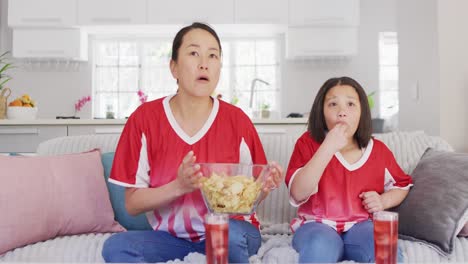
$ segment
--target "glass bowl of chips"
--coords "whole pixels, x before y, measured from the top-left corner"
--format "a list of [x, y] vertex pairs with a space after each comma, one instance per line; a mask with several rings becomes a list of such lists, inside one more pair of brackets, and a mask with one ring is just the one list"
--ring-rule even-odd
[[201, 179], [201, 192], [206, 205], [209, 211], [213, 213], [240, 214], [250, 214], [254, 212], [261, 198], [262, 188], [265, 181], [270, 173], [270, 166], [266, 165], [252, 164], [215, 163], [198, 163], [201, 172], [203, 176]]

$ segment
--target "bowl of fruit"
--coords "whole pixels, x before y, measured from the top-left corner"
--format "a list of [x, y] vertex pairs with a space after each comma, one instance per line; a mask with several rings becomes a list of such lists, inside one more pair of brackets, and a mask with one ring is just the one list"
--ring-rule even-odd
[[30, 96], [26, 94], [23, 95], [15, 99], [8, 104], [7, 114], [7, 118], [10, 119], [31, 120], [36, 119], [38, 110], [37, 106], [34, 100], [32, 100]]
[[270, 172], [270, 166], [257, 164], [214, 163], [198, 163], [203, 177], [200, 179], [202, 196], [209, 211], [213, 213], [238, 214], [250, 214], [254, 212], [260, 200], [263, 186]]

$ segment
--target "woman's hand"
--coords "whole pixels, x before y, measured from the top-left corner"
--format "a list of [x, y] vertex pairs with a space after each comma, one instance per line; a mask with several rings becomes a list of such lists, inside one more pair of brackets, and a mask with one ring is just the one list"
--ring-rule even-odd
[[327, 134], [324, 141], [324, 145], [330, 148], [333, 152], [333, 153], [337, 152], [341, 149], [346, 146], [348, 142], [349, 134], [348, 130], [349, 126], [345, 123], [337, 123]]
[[178, 174], [176, 180], [178, 187], [182, 194], [189, 193], [201, 187], [199, 181], [202, 176], [201, 172], [199, 172], [200, 166], [195, 164], [196, 158], [194, 155], [193, 150], [187, 153], [178, 169]]
[[263, 188], [264, 193], [268, 193], [272, 190], [278, 188], [284, 179], [283, 170], [281, 166], [275, 162], [274, 161], [269, 163], [269, 168], [270, 172], [264, 183]]
[[359, 195], [359, 196], [362, 200], [363, 207], [370, 213], [372, 213], [384, 210], [384, 208], [382, 198], [377, 192], [373, 191], [368, 191], [370, 192], [364, 192]]

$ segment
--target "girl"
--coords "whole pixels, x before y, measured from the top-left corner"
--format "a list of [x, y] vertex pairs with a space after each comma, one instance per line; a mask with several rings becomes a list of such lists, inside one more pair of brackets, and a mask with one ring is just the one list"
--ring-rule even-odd
[[403, 172], [396, 162], [390, 150], [381, 142], [371, 137], [371, 117], [366, 95], [360, 84], [348, 77], [328, 79], [320, 89], [313, 104], [310, 114], [307, 131], [297, 141], [286, 174], [286, 181], [290, 194], [290, 203], [298, 208], [298, 217], [292, 220], [291, 227], [294, 232], [293, 247], [299, 254], [299, 262], [336, 262], [344, 260], [351, 260], [359, 262], [374, 262], [373, 224], [371, 220], [371, 214], [400, 204], [406, 196], [412, 182], [411, 178]]
[[[205, 253], [205, 232], [203, 219], [207, 211], [200, 192], [198, 181], [201, 176], [197, 162], [240, 163], [266, 164], [266, 157], [257, 133], [249, 118], [238, 108], [211, 96], [218, 82], [221, 68], [221, 47], [219, 39], [214, 30], [206, 24], [195, 23], [180, 30], [174, 38], [170, 66], [171, 73], [178, 83], [178, 92], [174, 95], [162, 98], [143, 104], [133, 113], [127, 121], [116, 151], [110, 181], [126, 187], [126, 207], [130, 214], [139, 214], [145, 212], [154, 231], [131, 231], [113, 235], [104, 244], [102, 255], [107, 262], [164, 262], [175, 259], [182, 259], [191, 252]], [[255, 254], [260, 246], [261, 242], [257, 218], [253, 215], [246, 217], [237, 217], [229, 222], [229, 262], [248, 262], [249, 256]], [[272, 176], [265, 191], [281, 182], [281, 168], [273, 162]]]

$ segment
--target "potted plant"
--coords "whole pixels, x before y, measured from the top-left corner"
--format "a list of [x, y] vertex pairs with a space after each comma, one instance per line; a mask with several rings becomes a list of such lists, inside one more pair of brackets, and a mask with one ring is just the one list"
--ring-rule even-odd
[[13, 64], [8, 62], [7, 61], [7, 56], [9, 52], [7, 51], [0, 55], [0, 91], [6, 83], [10, 80], [11, 80], [11, 77], [5, 73], [10, 69], [13, 68]]
[[267, 103], [263, 103], [261, 106], [261, 118], [265, 118], [266, 119], [270, 117], [270, 105]]
[[8, 81], [12, 79], [11, 78], [11, 77], [5, 73], [10, 69], [14, 67], [13, 66], [12, 63], [7, 62], [7, 56], [9, 53], [8, 51], [0, 55], [0, 91]]
[[231, 101], [232, 106], [233, 105], [237, 105], [239, 101], [239, 98], [237, 96], [233, 96], [232, 100]]
[[7, 88], [4, 89], [4, 85], [12, 78], [10, 76], [6, 75], [7, 70], [13, 67], [11, 63], [6, 62], [6, 57], [9, 52], [6, 52], [0, 55], [0, 119], [4, 119], [6, 118], [7, 110], [7, 100], [10, 94], [11, 94], [11, 90]]
[[[385, 120], [381, 118], [372, 118], [372, 125], [373, 133], [383, 133], [384, 122]], [[367, 98], [369, 105], [370, 110], [372, 110], [375, 104], [375, 102], [373, 96], [375, 95], [376, 91], [374, 91], [367, 95]]]
[[82, 98], [78, 100], [75, 104], [75, 115], [72, 117], [70, 118], [74, 119], [78, 119], [81, 118], [77, 116], [78, 112], [80, 112], [82, 108], [83, 108], [86, 103], [91, 101], [91, 96], [83, 96]]
[[371, 93], [367, 95], [367, 99], [369, 104], [369, 108], [372, 109], [374, 106], [375, 102], [373, 96], [375, 95], [376, 91], [375, 91], [371, 92]]

